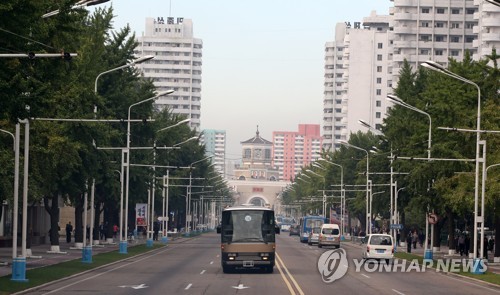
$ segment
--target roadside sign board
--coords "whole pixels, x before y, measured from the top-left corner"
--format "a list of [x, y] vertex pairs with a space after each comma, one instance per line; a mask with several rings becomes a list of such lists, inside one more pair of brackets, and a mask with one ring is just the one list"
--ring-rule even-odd
[[399, 229], [399, 230], [403, 229], [403, 225], [401, 224], [391, 224], [390, 227], [392, 229]]

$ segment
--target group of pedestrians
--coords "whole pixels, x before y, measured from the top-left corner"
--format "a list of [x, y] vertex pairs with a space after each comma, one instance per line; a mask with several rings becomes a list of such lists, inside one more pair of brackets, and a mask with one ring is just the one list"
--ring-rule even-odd
[[[93, 239], [105, 240], [108, 229], [108, 223], [101, 223], [98, 228], [94, 228], [94, 233]], [[68, 222], [65, 229], [66, 233], [66, 242], [70, 244], [72, 237], [73, 234], [74, 236], [74, 230], [73, 226], [70, 221]], [[112, 229], [113, 233], [113, 238], [116, 238], [119, 228], [116, 224], [114, 224]], [[86, 232], [86, 236], [87, 240], [90, 240], [90, 225], [87, 225]]]

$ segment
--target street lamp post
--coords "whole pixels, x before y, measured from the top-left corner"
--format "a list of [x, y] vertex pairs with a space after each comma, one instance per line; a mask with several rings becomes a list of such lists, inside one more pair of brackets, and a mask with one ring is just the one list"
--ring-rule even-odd
[[[107, 2], [110, 0], [81, 0], [71, 7], [71, 9], [75, 9], [80, 8], [91, 6]], [[60, 13], [60, 11], [58, 8], [57, 10], [49, 12], [43, 15], [42, 14], [42, 18], [45, 18], [56, 15]]]
[[[484, 273], [484, 267], [478, 267], [482, 262], [484, 243], [484, 194], [481, 195], [481, 215], [478, 214], [479, 192], [479, 179], [480, 163], [483, 163], [483, 175], [484, 173], [484, 165], [486, 162], [486, 142], [481, 140], [480, 136], [481, 130], [480, 126], [481, 122], [481, 90], [477, 84], [467, 79], [452, 72], [435, 62], [431, 61], [427, 61], [421, 64], [424, 67], [444, 74], [450, 77], [474, 86], [477, 90], [477, 112], [476, 135], [476, 156], [474, 200], [474, 241], [473, 258], [474, 260], [478, 259], [477, 252], [478, 245], [477, 244], [478, 224], [480, 224], [481, 233], [480, 236], [480, 262], [474, 262], [473, 273]], [[483, 157], [480, 156], [481, 144], [483, 147]], [[484, 187], [484, 176], [483, 178], [482, 186]]]
[[[428, 141], [427, 156], [429, 162], [431, 158], [432, 133], [432, 119], [430, 115], [426, 112], [419, 109], [405, 102], [396, 96], [392, 95], [387, 95], [387, 100], [393, 103], [414, 111], [427, 116], [429, 120]], [[424, 258], [428, 260], [433, 260], [433, 244], [434, 238], [432, 233], [434, 232], [434, 224], [431, 224], [431, 238], [430, 249], [428, 249], [428, 226], [429, 228], [428, 212], [427, 211], [425, 219], [426, 225], [426, 230], [424, 242]]]
[[189, 237], [190, 233], [191, 220], [188, 221], [188, 216], [190, 220], [192, 218], [190, 210], [191, 193], [192, 181], [192, 171], [193, 165], [204, 161], [213, 157], [214, 156], [208, 156], [200, 160], [194, 162], [189, 165], [190, 169], [189, 178], [189, 184], [187, 188], [186, 197], [186, 208], [185, 229], [185, 235]]
[[341, 239], [344, 240], [345, 225], [344, 221], [345, 207], [346, 203], [345, 202], [345, 189], [343, 183], [344, 181], [343, 166], [339, 164], [335, 163], [323, 158], [319, 158], [318, 161], [323, 161], [332, 165], [339, 167], [341, 170]]
[[129, 106], [128, 110], [127, 131], [127, 137], [126, 141], [127, 144], [125, 152], [126, 152], [126, 156], [122, 157], [122, 161], [125, 158], [126, 163], [122, 162], [122, 166], [126, 165], [125, 193], [125, 223], [123, 227], [125, 231], [125, 237], [120, 243], [120, 253], [127, 254], [127, 248], [128, 240], [127, 242], [128, 232], [128, 214], [129, 192], [130, 170], [130, 138], [131, 134], [130, 127], [131, 108], [138, 105], [155, 99], [161, 96], [170, 94], [174, 92], [172, 89], [167, 91], [161, 92], [154, 96], [150, 98], [140, 101]]
[[363, 151], [366, 153], [367, 160], [366, 169], [366, 223], [367, 221], [365, 230], [366, 234], [371, 234], [371, 214], [372, 214], [370, 209], [372, 200], [371, 197], [370, 183], [369, 176], [369, 152], [366, 150], [362, 148], [353, 145], [344, 140], [340, 140], [339, 142], [347, 147], [351, 147], [358, 150]]
[[323, 193], [322, 200], [323, 198], [322, 205], [322, 209], [323, 215], [326, 219], [326, 193], [325, 195], [326, 178], [323, 176], [309, 169], [307, 169], [306, 172], [310, 173], [318, 177], [323, 178]]

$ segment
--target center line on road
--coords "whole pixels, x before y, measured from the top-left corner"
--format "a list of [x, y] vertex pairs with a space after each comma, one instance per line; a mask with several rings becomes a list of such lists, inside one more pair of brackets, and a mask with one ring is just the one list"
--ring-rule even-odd
[[202, 270], [200, 274], [204, 274], [206, 270]]
[[368, 275], [362, 274], [361, 275], [367, 278], [370, 278]]
[[400, 295], [405, 295], [405, 294], [394, 289], [391, 290]]
[[193, 285], [191, 283], [187, 285], [185, 289], [186, 290], [191, 289], [189, 288]]

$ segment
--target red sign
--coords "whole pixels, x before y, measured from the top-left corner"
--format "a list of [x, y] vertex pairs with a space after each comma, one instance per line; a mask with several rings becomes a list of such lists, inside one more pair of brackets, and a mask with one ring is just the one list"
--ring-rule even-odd
[[263, 188], [255, 187], [253, 187], [252, 190], [252, 192], [263, 192]]

